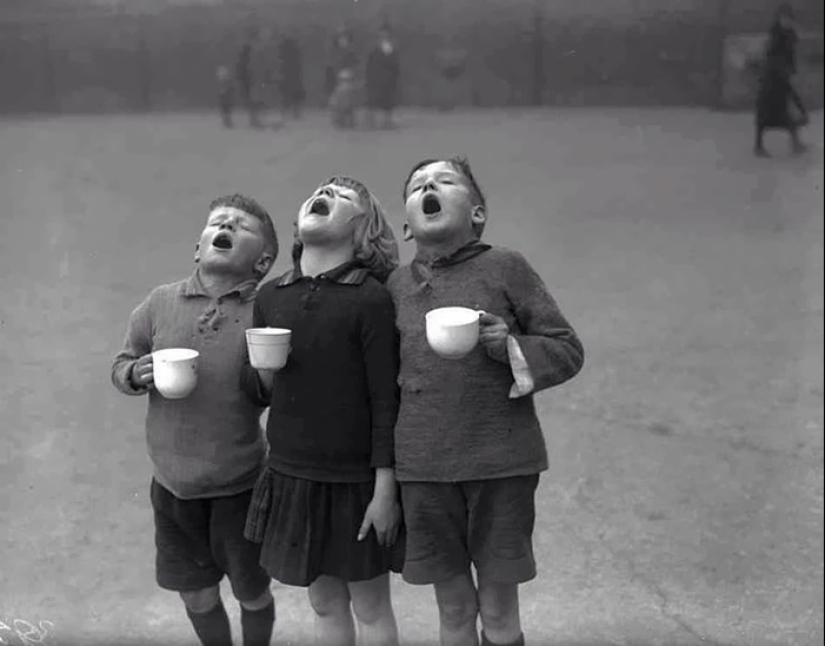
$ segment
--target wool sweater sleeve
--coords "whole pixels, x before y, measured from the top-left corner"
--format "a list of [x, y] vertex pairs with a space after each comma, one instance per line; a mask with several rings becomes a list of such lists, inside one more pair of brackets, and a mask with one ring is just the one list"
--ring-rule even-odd
[[506, 288], [519, 328], [513, 332], [508, 340], [508, 352], [518, 386], [518, 367], [525, 364], [529, 372], [528, 382], [534, 393], [566, 382], [578, 373], [584, 363], [584, 349], [577, 335], [562, 313], [540, 277], [520, 254], [513, 253], [511, 271], [506, 272]]
[[[263, 407], [268, 407], [270, 403], [258, 373], [257, 370], [250, 365], [248, 349], [245, 354], [244, 363], [241, 369], [241, 389], [253, 404]], [[253, 318], [252, 327], [256, 328], [261, 327], [266, 327], [266, 323], [264, 317], [259, 301], [260, 297], [260, 292], [253, 303]]]
[[399, 406], [399, 390], [398, 386], [399, 352], [398, 335], [395, 324], [395, 309], [390, 295], [382, 285], [380, 291], [376, 290], [362, 308], [361, 325], [361, 341], [371, 409], [372, 429], [372, 453], [371, 464], [372, 468], [386, 468], [394, 466], [394, 432]]
[[153, 303], [156, 292], [152, 292], [149, 296], [133, 310], [128, 322], [123, 348], [115, 357], [111, 370], [111, 377], [113, 385], [121, 392], [128, 395], [141, 395], [147, 393], [149, 389], [136, 387], [131, 380], [132, 367], [143, 356], [152, 352]]

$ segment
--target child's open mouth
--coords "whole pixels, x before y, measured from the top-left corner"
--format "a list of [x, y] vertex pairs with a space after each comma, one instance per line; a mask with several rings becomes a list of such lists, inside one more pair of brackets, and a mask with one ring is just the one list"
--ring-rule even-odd
[[431, 215], [440, 212], [441, 208], [440, 202], [436, 196], [431, 194], [429, 194], [424, 197], [422, 204], [422, 209], [425, 215]]
[[212, 245], [217, 248], [227, 250], [232, 249], [233, 245], [231, 237], [225, 233], [219, 233], [213, 238]]
[[326, 199], [322, 198], [316, 198], [312, 203], [309, 210], [309, 213], [312, 214], [324, 216], [328, 216], [330, 212], [330, 208], [328, 203]]

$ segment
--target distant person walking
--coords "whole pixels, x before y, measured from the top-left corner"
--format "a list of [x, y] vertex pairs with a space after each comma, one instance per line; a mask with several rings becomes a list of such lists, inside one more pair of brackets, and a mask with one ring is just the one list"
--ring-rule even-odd
[[297, 119], [301, 117], [305, 96], [301, 51], [295, 39], [288, 35], [284, 35], [280, 41], [278, 50], [279, 58], [279, 88], [282, 108], [285, 118], [288, 112], [293, 118]]
[[782, 4], [777, 11], [770, 29], [765, 55], [760, 71], [756, 108], [756, 129], [754, 151], [757, 156], [765, 157], [769, 156], [763, 141], [765, 131], [773, 129], [787, 130], [790, 135], [793, 150], [796, 154], [806, 151], [806, 146], [799, 140], [798, 129], [808, 122], [807, 112], [792, 82], [792, 78], [796, 71], [796, 49], [798, 38], [795, 26], [793, 8], [788, 4]]
[[392, 114], [398, 102], [399, 62], [397, 50], [388, 27], [383, 27], [380, 32], [378, 40], [368, 57], [366, 69], [366, 88], [369, 125], [375, 126], [376, 113], [383, 113], [382, 127], [389, 128], [393, 125]]

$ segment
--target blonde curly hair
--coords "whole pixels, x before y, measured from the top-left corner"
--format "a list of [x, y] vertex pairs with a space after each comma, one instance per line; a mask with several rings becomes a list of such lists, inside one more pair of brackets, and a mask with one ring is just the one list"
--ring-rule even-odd
[[[355, 235], [354, 259], [369, 271], [379, 281], [384, 282], [399, 263], [398, 245], [393, 232], [376, 197], [360, 181], [344, 176], [334, 176], [321, 184], [322, 187], [331, 184], [351, 189], [356, 192], [364, 209], [363, 217], [357, 220]], [[296, 222], [292, 256], [294, 261], [299, 261], [304, 244], [299, 240]]]

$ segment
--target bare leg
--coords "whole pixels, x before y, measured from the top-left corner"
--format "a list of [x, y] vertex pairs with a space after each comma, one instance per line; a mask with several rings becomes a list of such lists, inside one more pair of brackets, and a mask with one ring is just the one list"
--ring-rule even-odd
[[435, 584], [435, 593], [438, 606], [440, 621], [440, 638], [441, 646], [478, 646], [479, 642], [477, 629], [478, 609], [477, 592], [470, 571], [444, 582]]
[[309, 586], [308, 592], [311, 605], [316, 615], [315, 620], [315, 644], [326, 646], [355, 646], [355, 630], [350, 605], [350, 595], [346, 582], [337, 578], [328, 576], [321, 576]]
[[368, 581], [348, 583], [353, 610], [358, 626], [359, 646], [398, 646], [399, 640], [398, 629], [391, 602], [389, 575], [385, 574]]
[[520, 620], [518, 588], [518, 584], [504, 584], [491, 581], [486, 581], [480, 576], [479, 585], [479, 606], [482, 626], [486, 639], [495, 644], [512, 644], [518, 642], [522, 634]]

